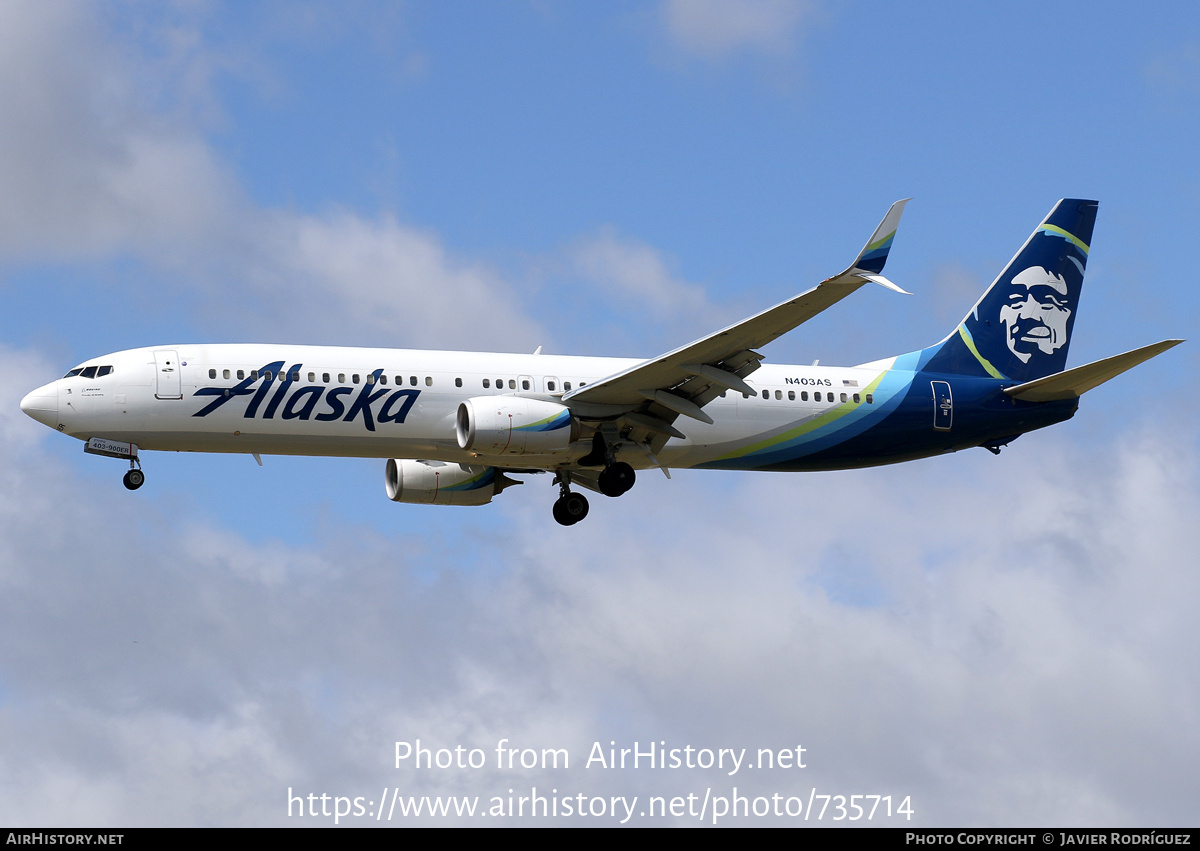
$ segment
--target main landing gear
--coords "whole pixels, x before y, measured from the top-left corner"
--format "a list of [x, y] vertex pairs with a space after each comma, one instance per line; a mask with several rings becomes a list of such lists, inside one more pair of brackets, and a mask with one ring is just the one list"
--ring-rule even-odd
[[[632, 466], [625, 462], [615, 460], [615, 453], [599, 430], [594, 434], [592, 450], [577, 462], [582, 467], [603, 467], [596, 479], [596, 488], [607, 497], [618, 497], [629, 491], [635, 483], [636, 475]], [[565, 526], [573, 525], [586, 517], [589, 507], [587, 499], [583, 495], [570, 491], [570, 472], [559, 470], [554, 481], [559, 485], [560, 495], [553, 506], [553, 516], [558, 523]]]
[[559, 471], [556, 475], [556, 481], [559, 485], [560, 495], [553, 505], [552, 512], [555, 520], [561, 525], [570, 526], [582, 520], [587, 516], [589, 509], [588, 501], [582, 494], [571, 492], [569, 484], [569, 474]]
[[618, 461], [607, 465], [599, 475], [598, 480], [599, 488], [604, 495], [611, 497], [619, 497], [632, 488], [636, 478], [634, 470], [628, 463]]
[[140, 468], [140, 462], [134, 457], [130, 462], [130, 468], [125, 474], [123, 478], [123, 483], [126, 488], [130, 490], [136, 490], [144, 484], [145, 478], [145, 474]]
[[621, 496], [633, 487], [636, 478], [634, 469], [627, 463], [615, 460], [614, 452], [605, 440], [601, 432], [594, 433], [592, 451], [577, 462], [582, 466], [604, 466], [598, 477], [598, 487], [604, 495], [611, 497]]

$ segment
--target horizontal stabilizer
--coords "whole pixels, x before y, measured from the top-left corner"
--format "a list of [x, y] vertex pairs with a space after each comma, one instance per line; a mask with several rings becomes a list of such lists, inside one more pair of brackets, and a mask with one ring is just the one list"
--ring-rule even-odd
[[1183, 340], [1176, 339], [1164, 341], [1068, 370], [1004, 389], [1004, 393], [1012, 397], [1031, 402], [1045, 402], [1075, 398], [1122, 373], [1183, 342]]

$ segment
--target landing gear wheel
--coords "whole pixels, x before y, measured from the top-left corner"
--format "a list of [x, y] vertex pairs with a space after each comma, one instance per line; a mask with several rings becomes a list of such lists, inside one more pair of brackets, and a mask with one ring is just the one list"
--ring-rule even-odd
[[142, 470], [138, 469], [131, 469], [124, 474], [123, 483], [126, 488], [130, 490], [136, 490], [144, 484], [145, 476]]
[[633, 468], [627, 463], [618, 461], [606, 467], [600, 474], [598, 478], [598, 485], [603, 494], [610, 497], [617, 497], [622, 495], [633, 487], [636, 477]]
[[569, 493], [559, 498], [554, 504], [552, 511], [555, 520], [561, 525], [570, 526], [582, 520], [587, 516], [589, 509], [588, 501], [583, 495], [575, 493]]

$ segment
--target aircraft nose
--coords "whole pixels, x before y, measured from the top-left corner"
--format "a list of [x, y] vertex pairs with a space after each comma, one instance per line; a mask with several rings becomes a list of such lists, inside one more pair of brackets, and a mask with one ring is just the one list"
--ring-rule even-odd
[[20, 405], [22, 411], [35, 420], [52, 428], [58, 426], [58, 392], [57, 383], [51, 383], [32, 391], [23, 398]]

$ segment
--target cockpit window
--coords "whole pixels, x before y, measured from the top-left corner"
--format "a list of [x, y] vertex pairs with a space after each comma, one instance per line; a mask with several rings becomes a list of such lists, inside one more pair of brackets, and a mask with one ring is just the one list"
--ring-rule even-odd
[[94, 366], [78, 367], [71, 370], [62, 378], [69, 378], [77, 376], [90, 379], [111, 374], [114, 372], [114, 367], [110, 365], [103, 365], [99, 366], [93, 365]]

